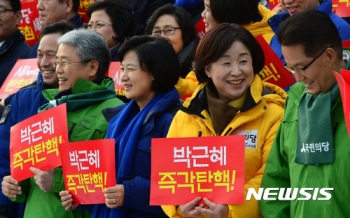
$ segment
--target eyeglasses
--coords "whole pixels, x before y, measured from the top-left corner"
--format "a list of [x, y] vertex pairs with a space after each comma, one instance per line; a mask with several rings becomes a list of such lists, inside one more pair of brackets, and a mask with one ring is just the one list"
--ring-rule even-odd
[[11, 9], [0, 8], [0, 16], [2, 16], [8, 11], [13, 11], [15, 10]]
[[61, 62], [56, 59], [53, 61], [53, 66], [56, 70], [57, 66], [59, 66], [65, 68], [67, 67], [67, 65], [75, 63], [86, 63], [92, 61], [90, 60], [85, 60], [81, 61], [73, 62], [66, 61], [64, 60]]
[[329, 48], [333, 47], [333, 45], [330, 45], [332, 46], [326, 48], [318, 55], [308, 64], [305, 67], [301, 68], [296, 68], [292, 69], [290, 68], [291, 71], [294, 75], [297, 71], [297, 73], [301, 74], [301, 72], [305, 73], [303, 74], [306, 75], [306, 72], [305, 72], [308, 67], [314, 62]]
[[165, 28], [164, 30], [154, 30], [152, 33], [152, 35], [156, 35], [160, 36], [162, 31], [163, 32], [164, 32], [165, 35], [172, 35], [174, 34], [176, 29], [182, 29], [179, 27], [167, 27], [169, 28]]
[[112, 24], [97, 23], [95, 24], [96, 25], [92, 24], [88, 23], [90, 24], [85, 25], [85, 29], [86, 28], [90, 30], [94, 28], [97, 29], [101, 28], [107, 25], [107, 26], [111, 26]]

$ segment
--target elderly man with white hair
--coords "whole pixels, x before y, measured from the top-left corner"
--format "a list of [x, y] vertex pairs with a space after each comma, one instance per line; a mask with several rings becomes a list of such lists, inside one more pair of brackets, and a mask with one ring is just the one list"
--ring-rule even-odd
[[[46, 110], [65, 103], [67, 104], [67, 115], [69, 139], [70, 142], [84, 141], [98, 139], [104, 139], [107, 131], [108, 124], [101, 112], [105, 108], [118, 106], [123, 103], [116, 96], [114, 88], [114, 83], [112, 79], [104, 76], [109, 67], [110, 59], [110, 53], [105, 41], [99, 34], [91, 31], [81, 29], [72, 31], [62, 36], [58, 41], [59, 47], [54, 64], [59, 78], [59, 89], [51, 89], [46, 91], [45, 97], [55, 96], [53, 100], [39, 108], [39, 112]], [[67, 211], [62, 207], [59, 192], [65, 190], [62, 167], [59, 167], [45, 172], [32, 167], [31, 171], [37, 175], [19, 183], [10, 176], [4, 177], [2, 188], [4, 195], [8, 196], [11, 200], [19, 202], [27, 201], [24, 217], [34, 217], [38, 218], [55, 217], [69, 218], [84, 216], [82, 210]]]

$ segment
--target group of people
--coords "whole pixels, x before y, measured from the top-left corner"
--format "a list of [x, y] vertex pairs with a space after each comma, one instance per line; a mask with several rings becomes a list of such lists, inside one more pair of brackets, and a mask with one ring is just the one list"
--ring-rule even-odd
[[[0, 83], [4, 70], [1, 63], [11, 64], [1, 56], [1, 52], [4, 46], [18, 58], [37, 57], [37, 65], [40, 71], [36, 82], [24, 87], [4, 100], [0, 124], [0, 177], [2, 189], [0, 196], [0, 217], [73, 217], [136, 218], [173, 217], [246, 218], [263, 217], [271, 218], [296, 217], [347, 217], [350, 212], [348, 200], [350, 196], [350, 168], [346, 161], [350, 154], [350, 140], [345, 121], [340, 90], [333, 72], [340, 73], [342, 68], [350, 70], [350, 61], [343, 59], [342, 41], [350, 39], [350, 24], [333, 13], [331, 0], [282, 0], [278, 7], [286, 10], [276, 14], [255, 0], [207, 0], [201, 1], [179, 0], [175, 2], [144, 0], [114, 0], [96, 1], [88, 10], [89, 22], [84, 26], [77, 13], [79, 0], [38, 0], [37, 8], [43, 28], [40, 33], [40, 40], [32, 49], [23, 42], [23, 37], [17, 28], [3, 28], [11, 23], [18, 25], [21, 17], [19, 1], [0, 0], [0, 41]], [[184, 205], [150, 206], [151, 138], [169, 138], [244, 135], [246, 131], [254, 131], [256, 141], [245, 147], [245, 161], [244, 196], [251, 187], [258, 192], [259, 188], [334, 188], [329, 201], [322, 201], [244, 200], [243, 204], [218, 204], [209, 199], [198, 197]], [[66, 103], [69, 141], [73, 142], [100, 139], [115, 139], [115, 155], [116, 185], [104, 190], [105, 204], [81, 205], [74, 203], [72, 195], [65, 189], [62, 166], [45, 172], [30, 166], [35, 176], [22, 181], [16, 181], [10, 174], [10, 155], [9, 151], [11, 127], [36, 114]], [[258, 34], [263, 36], [296, 79], [297, 83], [285, 89], [263, 81], [259, 74], [264, 67], [265, 59], [263, 50], [255, 38]], [[113, 79], [105, 76], [111, 61], [121, 61], [121, 79], [126, 95], [121, 97], [115, 93]], [[196, 35], [196, 30], [191, 13], [204, 6], [201, 16], [205, 24], [205, 34], [201, 40]], [[16, 38], [22, 41], [16, 47], [9, 47], [7, 43]], [[178, 99], [187, 95], [185, 102]], [[206, 204], [197, 205], [202, 199]]]

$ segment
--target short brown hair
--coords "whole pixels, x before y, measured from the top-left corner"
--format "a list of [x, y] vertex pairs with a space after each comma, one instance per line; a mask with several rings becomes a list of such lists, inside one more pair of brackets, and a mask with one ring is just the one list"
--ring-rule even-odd
[[254, 37], [249, 31], [242, 27], [236, 24], [223, 23], [218, 25], [206, 33], [200, 43], [198, 47], [196, 52], [193, 66], [198, 80], [200, 83], [209, 82], [212, 80], [205, 74], [205, 67], [212, 63], [217, 61], [232, 45], [236, 41], [243, 43], [247, 47], [251, 54], [253, 65], [254, 74], [257, 74], [263, 69], [265, 60], [263, 51], [261, 47], [257, 41]]

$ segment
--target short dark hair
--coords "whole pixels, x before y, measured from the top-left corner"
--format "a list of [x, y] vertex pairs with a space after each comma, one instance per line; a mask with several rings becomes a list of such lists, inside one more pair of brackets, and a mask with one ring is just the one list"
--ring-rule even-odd
[[313, 57], [317, 56], [319, 52], [328, 47], [332, 46], [332, 49], [337, 53], [337, 58], [342, 59], [342, 41], [338, 31], [332, 20], [324, 13], [320, 11], [314, 10], [309, 10], [298, 13], [290, 17], [283, 22], [280, 26], [277, 32], [277, 38], [281, 45], [284, 46], [302, 45], [304, 49], [304, 52], [307, 57]]
[[[72, 0], [73, 4], [73, 6], [72, 10], [75, 12], [77, 12], [80, 6], [80, 0]], [[62, 3], [66, 0], [58, 0], [59, 3]]]
[[122, 62], [126, 53], [132, 50], [137, 54], [142, 71], [143, 70], [149, 72], [153, 75], [154, 79], [152, 86], [152, 90], [162, 93], [166, 93], [173, 87], [177, 84], [180, 74], [180, 64], [177, 57], [175, 52], [172, 46], [166, 39], [159, 37], [154, 37], [146, 35], [141, 36], [135, 36], [128, 40], [123, 44], [119, 50], [118, 55], [119, 60]]
[[16, 11], [21, 11], [21, 4], [20, 0], [7, 0], [9, 3], [14, 13], [18, 12]]
[[87, 14], [90, 20], [92, 12], [100, 10], [105, 10], [111, 21], [113, 30], [117, 33], [117, 37], [115, 39], [112, 35], [112, 38], [122, 43], [128, 38], [132, 37], [136, 34], [137, 26], [135, 19], [129, 6], [119, 0], [105, 0], [107, 1], [97, 2], [91, 5], [88, 9]]
[[44, 28], [40, 31], [39, 38], [40, 39], [44, 36], [49, 34], [53, 34], [58, 33], [62, 35], [63, 35], [68, 32], [74, 30], [75, 28], [74, 24], [68, 21], [64, 20], [58, 22], [42, 27]]
[[196, 53], [194, 61], [194, 70], [196, 74], [197, 78], [200, 83], [209, 82], [213, 81], [205, 74], [205, 67], [212, 63], [217, 61], [232, 45], [236, 41], [243, 43], [248, 49], [252, 58], [254, 74], [258, 74], [263, 69], [265, 60], [264, 53], [260, 45], [254, 37], [249, 31], [242, 27], [236, 24], [223, 23], [218, 25], [206, 33], [199, 44]]
[[164, 15], [170, 15], [174, 17], [180, 28], [182, 32], [182, 39], [184, 43], [185, 46], [190, 42], [196, 39], [196, 30], [194, 24], [193, 24], [190, 16], [186, 10], [182, 8], [173, 6], [174, 5], [168, 4], [161, 7], [160, 7], [156, 10], [154, 12], [147, 22], [146, 33], [150, 35], [152, 34], [152, 31], [158, 18]]
[[238, 24], [240, 25], [249, 24], [252, 22], [256, 22], [259, 16], [259, 10], [258, 8], [259, 4], [259, 0], [210, 0], [210, 8], [213, 18], [219, 23], [223, 23], [225, 22]]

